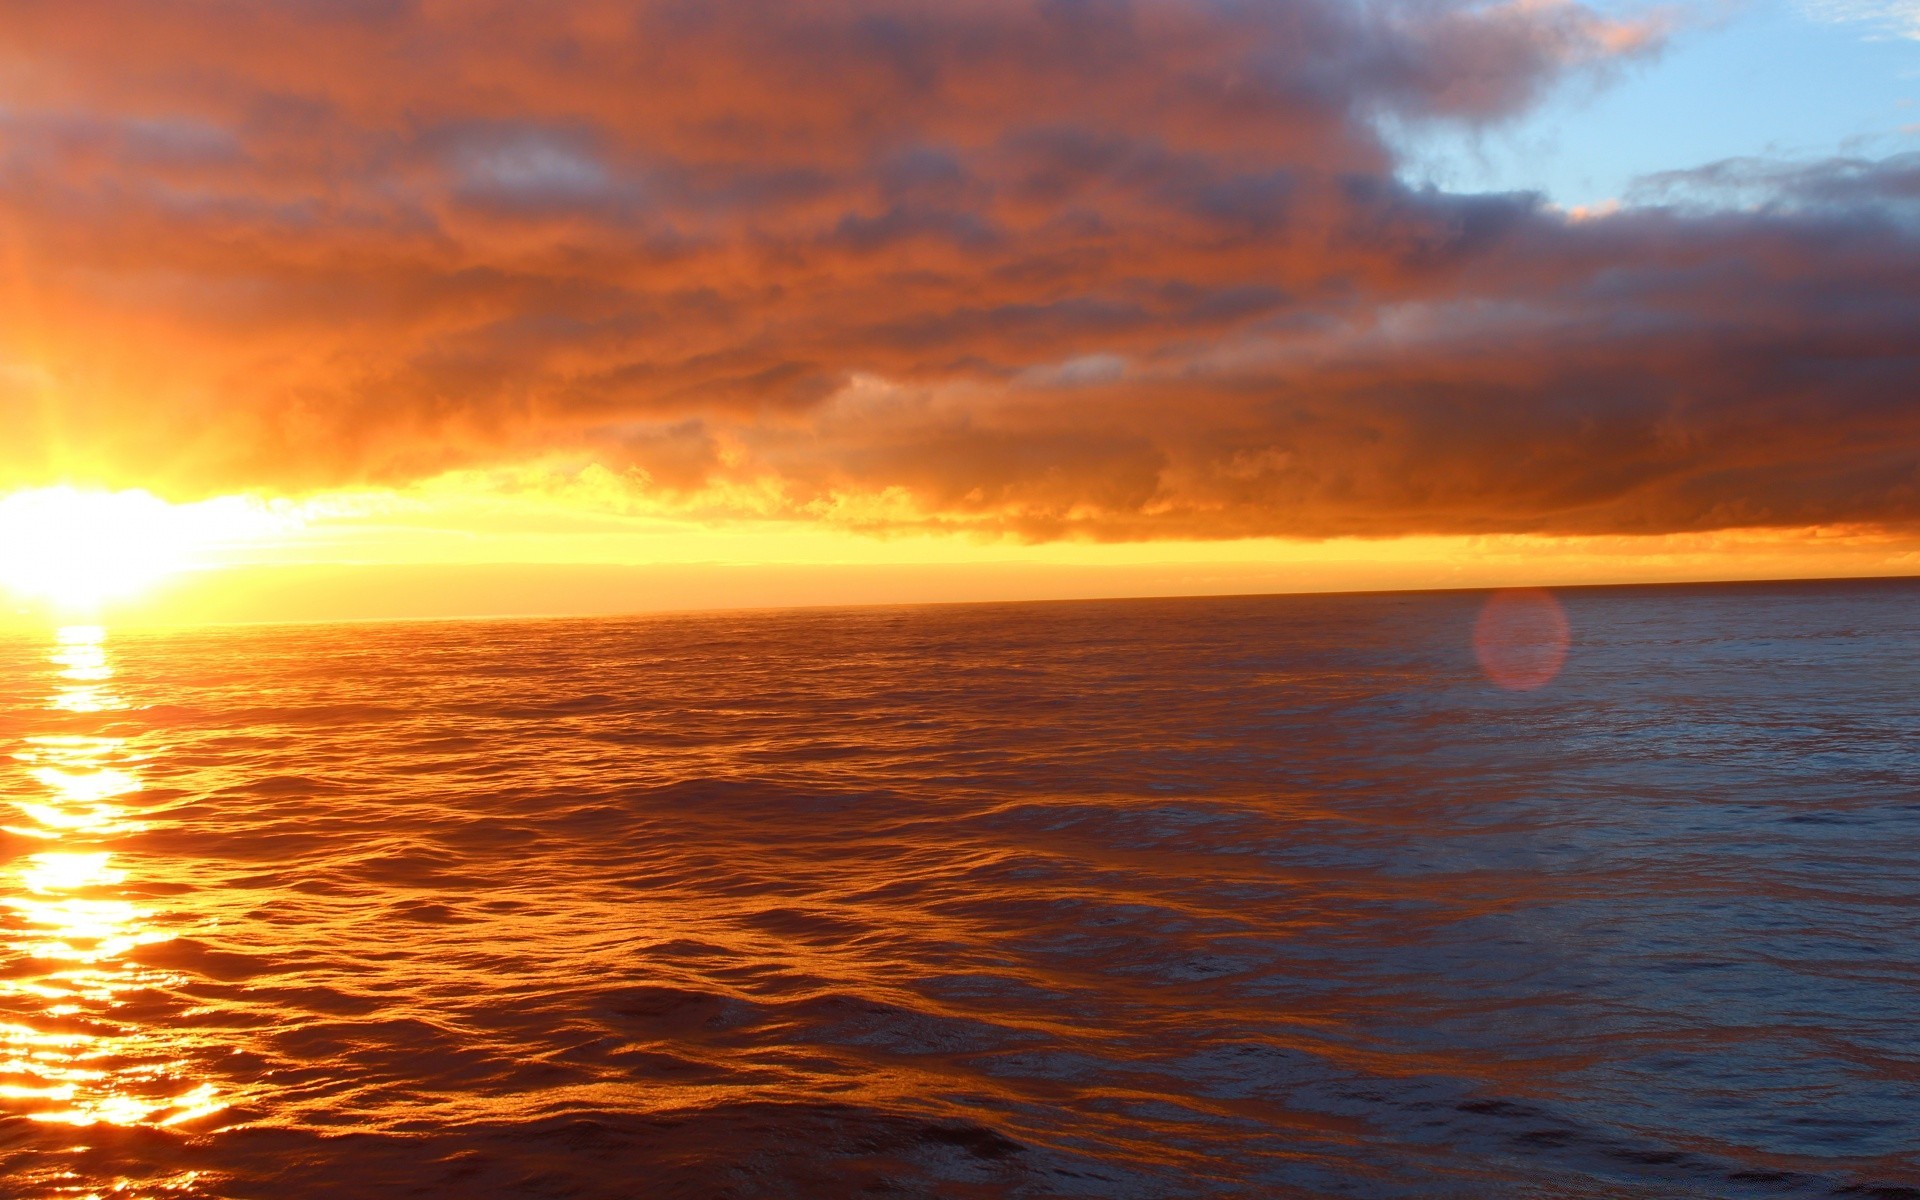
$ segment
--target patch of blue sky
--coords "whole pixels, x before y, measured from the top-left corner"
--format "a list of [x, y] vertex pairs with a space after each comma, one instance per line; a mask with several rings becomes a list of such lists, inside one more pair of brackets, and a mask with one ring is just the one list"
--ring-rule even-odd
[[1568, 208], [1632, 199], [1636, 179], [1740, 157], [1803, 163], [1838, 157], [1876, 159], [1920, 150], [1920, 0], [1752, 0], [1732, 6], [1698, 4], [1670, 9], [1677, 21], [1664, 50], [1643, 61], [1620, 65], [1598, 80], [1568, 81], [1531, 112], [1509, 123], [1485, 129], [1423, 128], [1396, 131], [1393, 138], [1404, 154], [1403, 177], [1457, 191], [1533, 190]]

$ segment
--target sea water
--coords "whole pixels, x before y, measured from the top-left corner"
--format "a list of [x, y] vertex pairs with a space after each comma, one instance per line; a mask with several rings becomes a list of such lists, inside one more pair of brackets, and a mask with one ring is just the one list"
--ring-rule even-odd
[[1476, 1197], [1920, 1197], [1920, 587], [1887, 582], [1560, 591], [1567, 650], [1550, 681], [1498, 687], [1473, 652], [1482, 592], [821, 610], [615, 619], [126, 632], [80, 627], [0, 644], [0, 1195], [11, 1197]]

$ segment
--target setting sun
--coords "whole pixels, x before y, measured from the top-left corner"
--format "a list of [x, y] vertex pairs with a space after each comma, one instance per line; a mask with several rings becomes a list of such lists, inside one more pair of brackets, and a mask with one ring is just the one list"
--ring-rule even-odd
[[43, 602], [65, 612], [88, 611], [104, 603], [136, 596], [168, 577], [198, 565], [205, 554], [217, 547], [255, 539], [288, 522], [286, 517], [255, 501], [234, 496], [190, 504], [174, 504], [141, 490], [103, 491], [62, 486], [21, 491], [0, 499], [0, 586], [24, 599]]

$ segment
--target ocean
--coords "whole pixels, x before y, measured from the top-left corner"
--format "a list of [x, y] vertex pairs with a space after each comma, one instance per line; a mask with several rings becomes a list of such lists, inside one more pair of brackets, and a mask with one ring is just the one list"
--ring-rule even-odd
[[12, 1198], [582, 1197], [1319, 1197], [1422, 1198], [1920, 1197], [1920, 586], [1877, 582], [1561, 590], [1564, 648], [1509, 678], [1475, 641], [1491, 598], [1470, 592], [869, 608], [583, 620], [387, 624], [144, 632], [79, 627], [0, 641], [0, 1043], [0, 1195]]

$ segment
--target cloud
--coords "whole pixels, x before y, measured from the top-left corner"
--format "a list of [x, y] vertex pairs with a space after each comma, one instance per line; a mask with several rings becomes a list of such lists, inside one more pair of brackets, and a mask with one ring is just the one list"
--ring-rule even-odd
[[1813, 19], [1831, 23], [1864, 25], [1885, 36], [1913, 39], [1920, 39], [1920, 3], [1915, 0], [1803, 0], [1801, 7]]
[[1920, 280], [1913, 162], [1731, 163], [1651, 180], [1632, 206], [1573, 218], [1530, 195], [1459, 195], [1402, 183], [1382, 127], [1507, 120], [1563, 81], [1658, 49], [1660, 22], [1612, 19], [1564, 1], [1116, 0], [467, 2], [0, 1], [0, 383], [0, 483], [89, 475], [182, 493], [408, 482], [463, 468], [598, 463], [646, 508], [714, 519], [750, 514], [857, 527], [1120, 539], [1437, 532], [1654, 532], [1827, 522], [1913, 524], [1920, 420], [1910, 415]]

